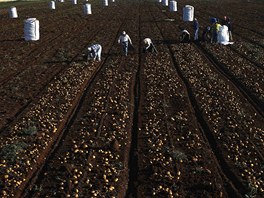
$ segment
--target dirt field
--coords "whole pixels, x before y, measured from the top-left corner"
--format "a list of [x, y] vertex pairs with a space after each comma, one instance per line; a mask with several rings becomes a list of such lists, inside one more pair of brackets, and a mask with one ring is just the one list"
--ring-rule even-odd
[[[19, 18], [11, 20], [8, 16], [8, 8], [0, 7], [0, 193], [1, 197], [115, 197], [122, 198], [169, 197], [194, 198], [214, 197], [234, 197], [257, 198], [264, 197], [264, 28], [264, 1], [222, 0], [178, 0], [178, 12], [170, 12], [169, 8], [154, 0], [123, 0], [109, 1], [109, 6], [103, 6], [101, 1], [89, 0], [92, 6], [92, 15], [85, 16], [83, 12], [84, 1], [80, 1], [74, 6], [70, 1], [56, 2], [56, 9], [51, 11], [47, 2], [14, 4], [17, 8]], [[226, 46], [214, 43], [193, 41], [193, 23], [182, 21], [183, 9], [184, 5], [192, 5], [200, 26], [199, 37], [202, 38], [202, 30], [209, 25], [211, 17], [216, 17], [221, 21], [225, 15], [230, 16], [233, 26], [233, 36], [234, 44]], [[25, 18], [36, 17], [40, 23], [40, 40], [28, 42], [24, 40], [23, 25]], [[102, 62], [86, 62], [86, 48], [93, 43], [100, 43], [103, 47]], [[117, 41], [120, 34], [124, 29], [132, 39], [134, 48], [130, 48], [128, 56], [124, 56]], [[142, 40], [147, 37], [151, 38], [159, 53], [143, 53]], [[179, 43], [180, 28], [187, 28], [191, 34], [191, 43]]]

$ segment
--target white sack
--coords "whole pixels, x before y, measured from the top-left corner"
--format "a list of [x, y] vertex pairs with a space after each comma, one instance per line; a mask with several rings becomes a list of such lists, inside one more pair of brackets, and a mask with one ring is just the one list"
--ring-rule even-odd
[[170, 1], [170, 5], [169, 8], [170, 6], [170, 11], [177, 11], [177, 2], [175, 1]]
[[18, 18], [17, 10], [16, 7], [11, 7], [9, 10], [9, 17], [12, 18]]
[[186, 5], [183, 9], [183, 21], [193, 21], [194, 17], [194, 7], [189, 5]]
[[233, 42], [229, 42], [229, 38], [228, 27], [225, 25], [224, 25], [220, 27], [219, 30], [218, 34], [217, 35], [217, 42], [224, 45], [233, 44]]
[[24, 37], [26, 41], [34, 41], [39, 40], [40, 36], [39, 31], [39, 21], [35, 18], [29, 18], [24, 21]]
[[103, 4], [104, 6], [108, 6], [108, 0], [103, 0]]
[[85, 4], [84, 7], [84, 14], [87, 15], [92, 14], [91, 8], [91, 4]]
[[51, 1], [49, 4], [50, 9], [55, 9], [55, 1]]
[[168, 0], [162, 0], [162, 5], [164, 6], [168, 6]]

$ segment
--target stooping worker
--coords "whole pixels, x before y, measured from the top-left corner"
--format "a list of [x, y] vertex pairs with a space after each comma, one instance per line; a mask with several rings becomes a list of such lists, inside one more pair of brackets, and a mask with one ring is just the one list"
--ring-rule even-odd
[[97, 57], [98, 62], [99, 61], [101, 61], [102, 46], [99, 44], [93, 44], [87, 48], [88, 52], [87, 58], [87, 62], [88, 60], [92, 60], [95, 61]]
[[184, 28], [181, 32], [180, 38], [180, 42], [186, 43], [190, 41], [190, 33], [185, 29]]
[[123, 52], [126, 57], [128, 53], [128, 49], [129, 43], [132, 47], [132, 42], [128, 34], [127, 35], [125, 31], [123, 31], [118, 40], [118, 43], [122, 45]]
[[149, 52], [154, 53], [152, 52], [158, 53], [151, 39], [149, 38], [145, 38], [143, 41], [143, 46], [144, 44], [143, 51], [144, 53]]

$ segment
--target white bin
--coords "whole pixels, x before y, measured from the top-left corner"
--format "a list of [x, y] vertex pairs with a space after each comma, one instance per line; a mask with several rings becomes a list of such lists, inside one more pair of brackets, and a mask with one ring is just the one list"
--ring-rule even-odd
[[24, 37], [26, 41], [34, 41], [39, 40], [40, 36], [39, 31], [39, 21], [35, 18], [29, 18], [25, 20], [24, 21]]
[[11, 7], [9, 10], [9, 17], [12, 18], [18, 18], [17, 10], [16, 7]]
[[49, 4], [50, 9], [55, 9], [55, 1], [51, 1]]
[[84, 7], [84, 14], [87, 15], [92, 14], [91, 8], [91, 4], [85, 4]]
[[77, 5], [77, 0], [72, 0], [72, 4]]
[[170, 1], [170, 5], [169, 8], [170, 6], [170, 11], [174, 11], [173, 12], [177, 11], [177, 2], [175, 1]]
[[108, 0], [103, 0], [103, 4], [104, 6], [108, 6]]
[[168, 6], [168, 0], [162, 0], [162, 5], [164, 6]]
[[186, 5], [183, 9], [183, 21], [193, 21], [194, 17], [194, 7], [189, 5]]

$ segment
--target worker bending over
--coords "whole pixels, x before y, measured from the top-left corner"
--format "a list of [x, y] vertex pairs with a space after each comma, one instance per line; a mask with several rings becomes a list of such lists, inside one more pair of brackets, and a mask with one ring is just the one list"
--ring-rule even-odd
[[102, 46], [99, 44], [94, 44], [92, 45], [87, 48], [88, 50], [87, 61], [90, 60], [91, 60], [95, 61], [97, 57], [98, 62], [99, 61], [101, 61]]
[[190, 33], [185, 29], [184, 28], [181, 32], [180, 38], [180, 42], [184, 42], [185, 43], [190, 42]]
[[144, 44], [143, 51], [144, 53], [149, 52], [154, 53], [152, 52], [158, 53], [157, 50], [154, 45], [151, 39], [149, 38], [145, 38], [143, 41], [143, 46]]

